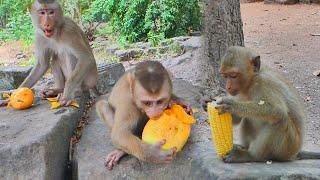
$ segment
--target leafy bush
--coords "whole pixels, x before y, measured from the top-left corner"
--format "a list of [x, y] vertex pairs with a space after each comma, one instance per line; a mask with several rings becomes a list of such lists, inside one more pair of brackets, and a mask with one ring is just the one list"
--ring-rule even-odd
[[13, 40], [24, 39], [28, 42], [31, 42], [32, 38], [33, 31], [32, 24], [30, 20], [28, 9], [32, 2], [32, 0], [22, 0], [24, 1], [18, 0], [15, 1], [11, 0], [1, 0], [0, 11], [0, 20], [1, 24], [0, 29], [0, 41], [9, 40]]
[[[111, 26], [113, 33], [120, 34], [119, 42], [123, 42], [150, 41], [154, 46], [163, 39], [186, 34], [191, 31], [199, 30], [201, 15], [198, 0], [112, 0], [61, 0], [65, 14], [71, 17], [81, 26], [85, 24], [93, 25], [93, 22], [106, 22], [111, 20]], [[34, 0], [0, 0], [0, 41], [22, 39], [29, 41], [33, 38], [32, 34], [33, 30], [29, 16], [28, 9]]]
[[153, 44], [158, 42], [162, 39], [186, 34], [191, 31], [200, 29], [200, 18], [201, 18], [198, 0], [160, 0], [156, 1], [148, 0], [133, 0], [129, 1], [123, 0], [108, 0], [107, 11], [111, 19], [111, 24], [114, 31], [120, 33], [120, 39], [132, 42], [144, 40], [150, 40]]

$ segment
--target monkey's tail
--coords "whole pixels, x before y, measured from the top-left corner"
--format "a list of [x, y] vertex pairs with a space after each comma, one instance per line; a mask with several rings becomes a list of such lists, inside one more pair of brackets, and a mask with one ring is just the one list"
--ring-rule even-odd
[[320, 152], [314, 152], [302, 151], [298, 153], [297, 158], [298, 160], [307, 159], [320, 159]]

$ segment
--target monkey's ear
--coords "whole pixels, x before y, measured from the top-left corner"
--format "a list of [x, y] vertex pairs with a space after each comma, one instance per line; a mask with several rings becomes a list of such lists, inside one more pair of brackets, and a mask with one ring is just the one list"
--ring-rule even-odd
[[251, 62], [254, 68], [254, 72], [259, 72], [260, 71], [260, 67], [261, 63], [260, 56], [257, 56], [253, 57], [253, 58]]
[[130, 73], [129, 71], [127, 78], [128, 82], [129, 82], [130, 92], [133, 93], [134, 83], [135, 80], [134, 73]]

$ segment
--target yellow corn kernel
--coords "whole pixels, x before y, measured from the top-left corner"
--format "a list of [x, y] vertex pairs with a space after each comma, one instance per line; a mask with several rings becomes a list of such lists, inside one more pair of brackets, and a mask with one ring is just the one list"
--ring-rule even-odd
[[216, 149], [216, 152], [219, 158], [223, 158], [226, 154], [232, 150], [233, 146], [233, 138], [232, 121], [232, 117], [230, 113], [224, 113], [219, 115], [219, 111], [216, 109], [212, 103], [208, 103], [208, 112], [210, 127], [211, 127], [212, 141]]

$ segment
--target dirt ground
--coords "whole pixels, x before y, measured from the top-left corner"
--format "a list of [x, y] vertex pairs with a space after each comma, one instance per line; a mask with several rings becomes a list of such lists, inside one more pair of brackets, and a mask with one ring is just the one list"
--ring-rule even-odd
[[245, 45], [255, 50], [261, 54], [263, 62], [276, 69], [291, 81], [292, 81], [302, 97], [307, 110], [308, 120], [307, 126], [306, 145], [309, 149], [319, 150], [320, 146], [320, 77], [313, 76], [312, 72], [320, 68], [320, 36], [311, 36], [311, 34], [320, 34], [320, 5], [306, 5], [302, 4], [292, 5], [267, 5], [263, 3], [248, 3], [246, 4], [241, 4], [241, 9], [245, 39]]
[[[291, 81], [292, 81], [302, 97], [307, 110], [308, 116], [306, 143], [307, 148], [311, 150], [320, 150], [320, 77], [312, 76], [312, 72], [320, 68], [320, 36], [313, 36], [310, 34], [320, 34], [320, 5], [306, 5], [302, 4], [292, 5], [281, 5], [258, 3], [241, 4], [241, 9], [245, 39], [245, 45], [255, 50], [261, 54], [262, 61], [281, 73]], [[21, 42], [15, 42], [0, 47], [0, 65], [8, 65], [17, 64], [18, 60], [15, 55], [24, 50]], [[31, 54], [27, 52], [26, 55]]]

